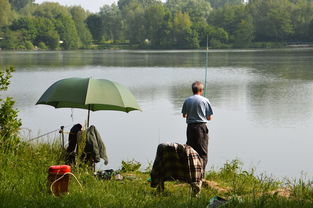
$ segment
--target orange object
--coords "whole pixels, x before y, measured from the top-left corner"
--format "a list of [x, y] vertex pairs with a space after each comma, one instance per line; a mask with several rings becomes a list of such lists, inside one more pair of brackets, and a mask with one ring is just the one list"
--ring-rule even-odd
[[55, 196], [59, 196], [59, 195], [64, 193], [68, 193], [69, 178], [69, 174], [66, 174], [71, 172], [71, 167], [67, 165], [57, 165], [53, 166], [50, 166], [48, 172], [48, 185], [49, 189]]

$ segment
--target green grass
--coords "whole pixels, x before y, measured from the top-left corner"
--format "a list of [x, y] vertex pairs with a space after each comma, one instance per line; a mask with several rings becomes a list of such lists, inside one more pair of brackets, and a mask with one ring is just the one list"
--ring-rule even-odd
[[[48, 171], [48, 166], [65, 163], [62, 159], [62, 151], [58, 144], [22, 144], [17, 151], [9, 153], [0, 152], [0, 207], [30, 207], [34, 208], [39, 207], [80, 207], [104, 208], [141, 207], [147, 207], [151, 208], [158, 207], [176, 207], [205, 208], [208, 204], [210, 199], [215, 196], [219, 196], [229, 200], [223, 207], [313, 207], [313, 192], [311, 184], [302, 180], [291, 180], [280, 181], [264, 176], [256, 176], [253, 170], [248, 171], [242, 170], [240, 162], [236, 160], [226, 163], [222, 169], [209, 171], [206, 176], [207, 180], [215, 183], [208, 186], [204, 186], [199, 197], [191, 197], [189, 185], [176, 182], [166, 182], [165, 186], [166, 190], [163, 194], [158, 194], [155, 189], [151, 188], [147, 180], [151, 176], [147, 173], [135, 171], [121, 172], [124, 177], [123, 181], [107, 180], [100, 180], [94, 177], [92, 173], [85, 168], [73, 168], [73, 172], [83, 186], [83, 191], [73, 177], [71, 179], [69, 189], [69, 194], [59, 197], [55, 197], [48, 192], [47, 181]], [[288, 192], [288, 196], [281, 196], [278, 190], [282, 188]], [[128, 165], [124, 162], [124, 167]], [[130, 161], [135, 165], [134, 161]]]

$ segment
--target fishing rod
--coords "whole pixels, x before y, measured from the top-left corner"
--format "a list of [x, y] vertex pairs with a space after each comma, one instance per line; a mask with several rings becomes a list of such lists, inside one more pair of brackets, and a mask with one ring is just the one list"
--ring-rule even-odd
[[208, 69], [208, 36], [207, 34], [207, 38], [206, 45], [207, 43], [206, 48], [206, 59], [205, 63], [206, 61], [205, 70], [205, 77], [204, 92], [204, 97], [206, 97], [207, 87], [207, 75], [208, 71], [207, 73]]

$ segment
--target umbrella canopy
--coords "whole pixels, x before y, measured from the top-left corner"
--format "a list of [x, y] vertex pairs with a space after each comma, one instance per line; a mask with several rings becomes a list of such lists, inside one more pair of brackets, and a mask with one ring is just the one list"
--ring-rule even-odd
[[135, 110], [141, 110], [135, 98], [131, 92], [125, 87], [115, 82], [109, 80], [103, 79], [81, 78], [66, 78], [68, 79], [63, 79], [56, 82], [49, 87], [39, 99], [36, 104], [43, 104], [50, 105], [56, 108], [77, 108], [88, 109], [88, 119], [87, 123], [89, 126], [89, 111], [106, 110], [111, 110], [129, 112]]

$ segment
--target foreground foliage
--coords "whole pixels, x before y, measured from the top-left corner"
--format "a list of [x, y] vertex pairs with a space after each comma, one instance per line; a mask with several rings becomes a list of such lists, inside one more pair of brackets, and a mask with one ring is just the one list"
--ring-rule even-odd
[[[92, 208], [116, 207], [199, 207], [203, 208], [207, 206], [211, 198], [215, 196], [219, 196], [229, 200], [223, 207], [313, 207], [313, 193], [311, 185], [301, 180], [290, 182], [281, 182], [268, 177], [258, 177], [254, 175], [254, 171], [244, 171], [241, 167], [240, 162], [236, 160], [231, 162], [227, 162], [224, 167], [218, 170], [212, 170], [207, 173], [206, 180], [200, 195], [192, 198], [189, 186], [178, 182], [165, 182], [166, 191], [162, 194], [158, 194], [155, 189], [151, 188], [148, 181], [149, 173], [140, 172], [135, 168], [127, 169], [138, 162], [133, 160], [128, 162], [124, 161], [120, 172], [123, 176], [123, 180], [117, 181], [113, 178], [110, 180], [98, 180], [88, 169], [73, 167], [73, 172], [84, 187], [82, 191], [74, 178], [71, 178], [70, 185], [70, 194], [59, 197], [52, 196], [48, 191], [47, 185], [48, 167], [52, 165], [60, 164], [64, 164], [62, 153], [63, 152], [59, 144], [34, 144], [20, 143], [17, 153], [6, 153], [0, 150], [0, 207], [81, 207], [94, 207]], [[283, 189], [286, 194], [281, 194]]]
[[[17, 114], [18, 112], [14, 107], [15, 102], [12, 97], [8, 97], [4, 98], [0, 95], [0, 149], [4, 150], [5, 151], [14, 151], [16, 148], [19, 142], [18, 131], [21, 125], [21, 120], [19, 119]], [[0, 93], [7, 90], [8, 89], [14, 68], [12, 67], [7, 67], [3, 70], [0, 65]]]

